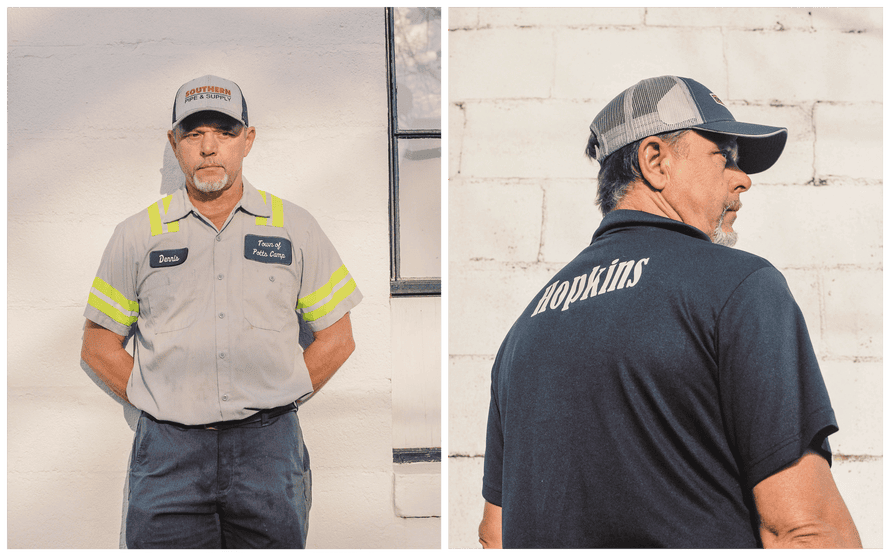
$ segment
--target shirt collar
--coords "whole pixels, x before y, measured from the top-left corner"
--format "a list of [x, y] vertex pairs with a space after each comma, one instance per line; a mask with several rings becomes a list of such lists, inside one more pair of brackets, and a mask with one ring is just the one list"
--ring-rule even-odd
[[692, 237], [709, 241], [711, 240], [705, 233], [694, 227], [672, 219], [636, 210], [613, 210], [604, 216], [599, 227], [593, 235], [592, 242], [611, 232], [631, 227], [642, 226], [656, 227], [685, 234]]
[[171, 199], [170, 204], [165, 213], [161, 217], [162, 222], [165, 224], [182, 219], [194, 209], [187, 195], [187, 191], [184, 184], [182, 187], [170, 195]]
[[[255, 188], [242, 175], [243, 192], [238, 204], [235, 209], [241, 208], [252, 215], [268, 218], [272, 216], [271, 203], [266, 203], [259, 191]], [[170, 206], [162, 216], [162, 222], [166, 224], [183, 218], [195, 209], [188, 197], [187, 189], [185, 185], [171, 195]]]
[[249, 183], [247, 179], [242, 176], [243, 188], [243, 193], [240, 203], [240, 207], [247, 212], [255, 216], [268, 218], [272, 217], [271, 202], [267, 202], [269, 193], [266, 193], [266, 199], [261, 195], [259, 191]]

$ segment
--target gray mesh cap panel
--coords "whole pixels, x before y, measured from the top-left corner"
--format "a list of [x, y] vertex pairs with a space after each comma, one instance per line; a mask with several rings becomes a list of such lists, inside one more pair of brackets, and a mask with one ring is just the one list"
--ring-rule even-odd
[[621, 93], [598, 114], [590, 126], [591, 136], [589, 144], [594, 147], [595, 158], [601, 163], [610, 155], [624, 146], [646, 137], [683, 129], [693, 129], [738, 137], [739, 150], [739, 168], [749, 174], [761, 172], [772, 166], [782, 153], [787, 137], [787, 128], [737, 122], [722, 101], [701, 83], [688, 78], [673, 76], [663, 76], [643, 80]]
[[596, 117], [590, 127], [597, 139], [596, 159], [601, 163], [606, 157], [622, 147], [644, 137], [687, 128], [704, 122], [687, 87], [682, 81], [672, 76], [664, 76], [643, 81], [629, 88], [612, 101]]

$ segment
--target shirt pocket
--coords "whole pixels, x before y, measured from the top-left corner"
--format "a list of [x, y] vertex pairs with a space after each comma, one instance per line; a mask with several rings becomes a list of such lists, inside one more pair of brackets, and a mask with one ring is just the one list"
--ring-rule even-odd
[[154, 332], [159, 333], [171, 332], [187, 328], [195, 323], [201, 304], [198, 294], [197, 283], [197, 275], [195, 270], [171, 268], [156, 271], [147, 276], [143, 285], [140, 297], [140, 306], [145, 305], [148, 325]]
[[256, 263], [245, 260], [243, 282], [244, 314], [246, 320], [251, 327], [275, 331], [279, 331], [290, 321], [296, 321], [296, 308], [295, 285], [296, 281], [289, 267], [274, 264]]

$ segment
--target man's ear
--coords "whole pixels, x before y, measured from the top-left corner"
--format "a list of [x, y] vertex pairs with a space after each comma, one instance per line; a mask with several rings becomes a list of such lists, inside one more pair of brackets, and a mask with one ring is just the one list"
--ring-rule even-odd
[[249, 153], [251, 149], [255, 139], [256, 131], [254, 127], [249, 127], [246, 131], [245, 144], [245, 148], [243, 156], [246, 157]]
[[671, 150], [669, 144], [662, 139], [656, 136], [651, 136], [643, 139], [638, 150], [639, 163], [642, 176], [647, 183], [654, 189], [659, 191], [663, 190], [667, 183], [669, 178], [669, 171], [671, 160]]
[[177, 145], [176, 146], [175, 134], [173, 130], [169, 130], [167, 133], [167, 137], [170, 144], [175, 154]]

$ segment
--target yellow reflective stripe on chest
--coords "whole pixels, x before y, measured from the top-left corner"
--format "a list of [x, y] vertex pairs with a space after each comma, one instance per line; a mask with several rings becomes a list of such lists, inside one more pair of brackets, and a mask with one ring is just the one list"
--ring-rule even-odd
[[161, 219], [161, 206], [166, 215], [172, 200], [172, 195], [168, 195], [156, 203], [154, 203], [147, 208], [148, 212], [151, 230], [151, 235], [154, 236], [169, 232], [179, 232], [179, 221], [174, 221], [164, 225]]
[[[283, 204], [282, 200], [274, 195], [269, 194], [271, 201], [272, 215], [270, 223], [267, 217], [256, 217], [256, 225], [263, 226], [283, 227]], [[268, 204], [266, 192], [258, 190], [263, 199], [264, 204]]]

